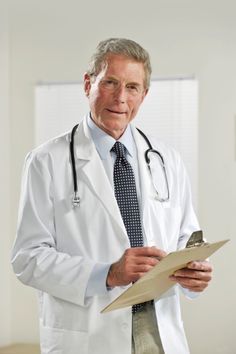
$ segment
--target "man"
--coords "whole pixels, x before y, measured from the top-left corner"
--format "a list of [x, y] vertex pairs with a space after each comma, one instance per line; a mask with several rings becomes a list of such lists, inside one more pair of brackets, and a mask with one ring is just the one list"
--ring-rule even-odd
[[[72, 207], [73, 183], [69, 150], [70, 133], [52, 140], [36, 149], [27, 156], [24, 172], [17, 236], [13, 251], [12, 262], [15, 273], [22, 282], [39, 290], [41, 353], [54, 354], [139, 354], [150, 353], [184, 354], [189, 352], [181, 320], [177, 285], [173, 287], [158, 300], [102, 314], [101, 310], [128, 287], [156, 265], [169, 252], [185, 246], [192, 232], [199, 228], [192, 206], [188, 180], [182, 163], [177, 153], [156, 141], [152, 141], [153, 147], [161, 153], [165, 162], [170, 196], [163, 202], [156, 192], [160, 176], [150, 174], [145, 161], [144, 154], [148, 147], [146, 141], [130, 123], [134, 118], [148, 91], [150, 80], [151, 68], [148, 54], [138, 43], [125, 39], [109, 39], [99, 44], [84, 78], [85, 93], [88, 98], [90, 112], [79, 125], [74, 138], [74, 147], [79, 199], [79, 206]], [[211, 278], [212, 269], [210, 263], [196, 261], [172, 275], [173, 284], [178, 283], [185, 294], [191, 298], [206, 288]]]

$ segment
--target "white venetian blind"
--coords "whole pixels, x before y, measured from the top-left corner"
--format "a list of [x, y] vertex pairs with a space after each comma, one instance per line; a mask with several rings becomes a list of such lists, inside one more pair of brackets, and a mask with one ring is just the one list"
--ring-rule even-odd
[[[197, 80], [191, 78], [183, 79], [175, 78], [173, 79], [162, 79], [152, 80], [150, 90], [143, 103], [136, 118], [136, 126], [140, 127], [146, 133], [157, 137], [173, 147], [180, 152], [189, 173], [192, 186], [194, 203], [197, 207], [198, 169], [198, 84]], [[73, 125], [79, 122], [88, 111], [88, 106], [87, 99], [84, 94], [82, 83], [75, 83], [71, 84], [40, 84], [35, 87], [35, 146], [49, 139], [64, 132], [72, 129]]]

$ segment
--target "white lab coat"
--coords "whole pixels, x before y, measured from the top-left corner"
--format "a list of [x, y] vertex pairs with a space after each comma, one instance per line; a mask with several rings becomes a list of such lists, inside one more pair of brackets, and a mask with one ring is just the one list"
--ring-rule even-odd
[[[73, 187], [69, 151], [69, 134], [63, 135], [37, 148], [27, 156], [23, 177], [17, 236], [13, 249], [12, 262], [15, 273], [22, 282], [39, 290], [41, 354], [131, 354], [131, 307], [103, 314], [99, 312], [125, 289], [117, 287], [107, 292], [106, 285], [101, 293], [89, 298], [85, 297], [86, 288], [93, 267], [97, 264], [110, 264], [119, 259], [125, 250], [130, 247], [128, 237], [110, 184], [99, 156], [91, 139], [85, 119], [80, 125], [75, 136], [75, 154], [79, 195], [81, 199], [80, 207], [72, 208]], [[141, 186], [143, 227], [148, 244], [156, 246], [169, 252], [185, 246], [187, 240], [191, 233], [199, 228], [192, 206], [188, 180], [182, 163], [177, 153], [160, 143], [152, 141], [154, 147], [162, 153], [166, 164], [170, 193], [170, 202], [160, 203], [155, 197], [155, 192], [144, 158], [144, 152], [147, 148], [147, 144], [133, 126], [132, 128], [138, 151], [139, 169]], [[155, 303], [161, 340], [166, 354], [185, 354], [189, 352], [181, 318], [177, 285]]]

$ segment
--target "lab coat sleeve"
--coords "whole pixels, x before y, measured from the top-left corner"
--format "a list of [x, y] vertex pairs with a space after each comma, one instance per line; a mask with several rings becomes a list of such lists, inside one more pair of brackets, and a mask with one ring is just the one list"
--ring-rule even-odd
[[[91, 275], [97, 272], [93, 269], [103, 269], [103, 274], [101, 277], [105, 278], [108, 265], [97, 264], [92, 260], [79, 255], [75, 256], [57, 251], [56, 231], [54, 224], [53, 189], [53, 178], [50, 169], [50, 159], [48, 156], [40, 157], [31, 152], [26, 159], [24, 170], [18, 220], [17, 235], [12, 253], [12, 263], [14, 271], [21, 282], [28, 285], [62, 299], [83, 306], [88, 305], [89, 299], [86, 295], [87, 287], [89, 286], [90, 295], [96, 293], [92, 285], [94, 277]], [[99, 291], [104, 293], [107, 291], [105, 282], [98, 285]]]

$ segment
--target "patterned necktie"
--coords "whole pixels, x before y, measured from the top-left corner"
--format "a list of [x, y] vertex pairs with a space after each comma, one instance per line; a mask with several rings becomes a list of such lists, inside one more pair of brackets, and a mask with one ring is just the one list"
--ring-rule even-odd
[[[131, 247], [143, 247], [143, 239], [141, 222], [140, 213], [137, 196], [136, 189], [134, 173], [130, 164], [125, 157], [126, 148], [122, 143], [116, 142], [112, 148], [111, 151], [115, 152], [117, 157], [114, 166], [114, 185], [115, 195], [121, 214], [130, 242]], [[134, 313], [138, 311], [143, 305], [143, 304], [132, 305], [132, 312]]]

